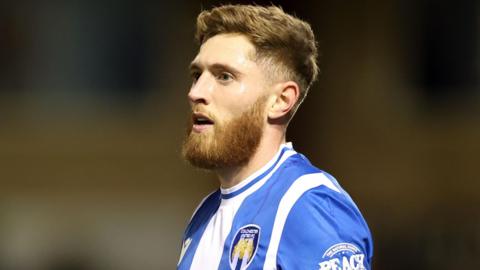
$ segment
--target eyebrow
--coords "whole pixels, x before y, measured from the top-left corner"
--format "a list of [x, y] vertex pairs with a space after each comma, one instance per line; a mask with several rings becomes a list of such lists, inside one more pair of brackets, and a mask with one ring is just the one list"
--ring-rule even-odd
[[[237, 76], [243, 75], [243, 73], [237, 69], [227, 64], [219, 63], [215, 63], [213, 64], [208, 66], [208, 69], [219, 71], [217, 70], [225, 70], [232, 73]], [[203, 70], [203, 67], [197, 62], [192, 62], [189, 67], [189, 71]]]

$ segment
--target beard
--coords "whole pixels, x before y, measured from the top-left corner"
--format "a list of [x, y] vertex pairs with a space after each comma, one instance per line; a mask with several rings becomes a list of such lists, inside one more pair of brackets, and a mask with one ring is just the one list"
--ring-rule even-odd
[[182, 152], [183, 157], [194, 166], [204, 169], [213, 170], [246, 165], [256, 151], [262, 137], [264, 127], [265, 109], [266, 98], [259, 98], [250, 109], [243, 113], [238, 117], [232, 119], [224, 123], [214, 121], [213, 129], [200, 133], [192, 132], [193, 123], [191, 119], [187, 129], [187, 135], [183, 143]]

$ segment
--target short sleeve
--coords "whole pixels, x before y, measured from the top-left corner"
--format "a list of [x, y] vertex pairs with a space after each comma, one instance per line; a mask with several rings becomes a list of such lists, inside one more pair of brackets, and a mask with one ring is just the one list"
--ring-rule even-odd
[[324, 186], [319, 186], [304, 193], [298, 200], [292, 208], [287, 218], [279, 245], [277, 256], [277, 269], [309, 269], [322, 270], [345, 269], [358, 270], [371, 269], [372, 245], [371, 235], [367, 225], [357, 207], [346, 193], [334, 191]]

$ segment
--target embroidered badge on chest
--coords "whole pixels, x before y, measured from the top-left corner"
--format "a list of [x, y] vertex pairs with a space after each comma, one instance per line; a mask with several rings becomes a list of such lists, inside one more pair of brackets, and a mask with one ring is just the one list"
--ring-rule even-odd
[[250, 224], [240, 228], [235, 234], [233, 238], [232, 242], [230, 246], [230, 265], [232, 270], [243, 270], [247, 268], [251, 262], [255, 255], [258, 247], [260, 235], [260, 227], [254, 224]]

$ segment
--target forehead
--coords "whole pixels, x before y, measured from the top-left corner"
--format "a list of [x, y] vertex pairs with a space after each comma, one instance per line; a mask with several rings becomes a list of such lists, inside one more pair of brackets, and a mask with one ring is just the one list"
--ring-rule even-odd
[[193, 62], [202, 66], [205, 65], [222, 64], [226, 64], [234, 66], [238, 68], [247, 68], [250, 66], [255, 65], [254, 56], [255, 58], [255, 48], [251, 42], [244, 36], [239, 34], [220, 34], [210, 38], [202, 44], [198, 53]]

